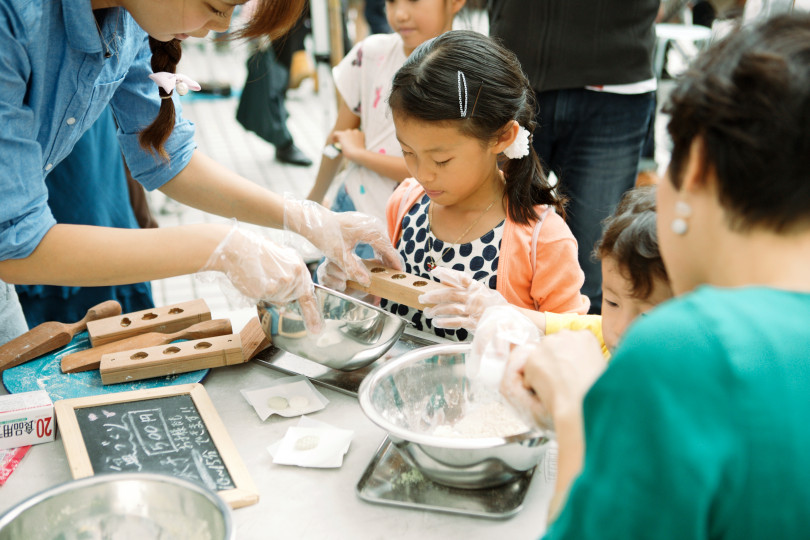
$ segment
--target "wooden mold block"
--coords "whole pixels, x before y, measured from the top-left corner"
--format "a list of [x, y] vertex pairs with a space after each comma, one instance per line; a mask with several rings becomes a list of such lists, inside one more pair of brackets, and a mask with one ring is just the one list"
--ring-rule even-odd
[[193, 340], [102, 355], [100, 366], [100, 373], [103, 384], [112, 384], [224, 366], [244, 363], [240, 334], [229, 334], [229, 335]]
[[87, 328], [91, 343], [93, 347], [149, 332], [171, 333], [184, 329], [191, 325], [199, 322], [211, 320], [211, 312], [204, 299], [197, 299], [191, 301], [140, 311], [88, 322]]
[[[399, 271], [384, 267], [371, 261], [363, 260], [371, 275], [371, 283], [370, 287], [364, 287], [353, 281], [347, 281], [347, 287], [365, 292], [416, 309], [423, 310], [433, 304], [422, 304], [417, 300], [420, 295], [430, 291], [450, 288], [450, 286], [412, 274]], [[532, 318], [536, 312], [530, 309], [512, 305], [512, 308]]]
[[422, 305], [417, 299], [420, 295], [432, 290], [448, 288], [448, 286], [429, 279], [384, 267], [371, 261], [363, 261], [369, 271], [371, 278], [371, 283], [370, 287], [365, 287], [354, 281], [347, 281], [347, 287], [365, 292], [416, 309], [423, 310], [430, 305]]

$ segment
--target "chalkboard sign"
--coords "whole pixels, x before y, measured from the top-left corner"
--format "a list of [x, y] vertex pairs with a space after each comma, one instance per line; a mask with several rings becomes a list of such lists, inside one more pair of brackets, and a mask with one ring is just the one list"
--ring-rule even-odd
[[190, 480], [217, 492], [234, 508], [258, 502], [258, 494], [202, 384], [185, 385], [57, 401], [55, 407], [59, 427], [74, 479], [98, 473], [137, 472], [162, 473]]

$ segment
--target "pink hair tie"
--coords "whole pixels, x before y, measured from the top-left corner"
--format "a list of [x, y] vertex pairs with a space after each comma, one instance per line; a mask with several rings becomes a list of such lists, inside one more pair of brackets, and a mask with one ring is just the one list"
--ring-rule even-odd
[[178, 73], [177, 74], [166, 72], [157, 72], [149, 75], [150, 80], [151, 79], [169, 95], [175, 88], [180, 96], [186, 95], [190, 89], [196, 91], [201, 90], [201, 86], [197, 82], [182, 74]]

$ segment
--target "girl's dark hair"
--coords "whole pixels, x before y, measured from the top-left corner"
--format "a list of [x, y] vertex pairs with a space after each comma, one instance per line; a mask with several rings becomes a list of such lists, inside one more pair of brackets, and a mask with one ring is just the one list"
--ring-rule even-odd
[[810, 225], [810, 14], [794, 14], [775, 17], [755, 25], [743, 27], [712, 46], [699, 56], [677, 85], [664, 111], [672, 115], [668, 127], [673, 143], [670, 171], [671, 182], [679, 188], [693, 139], [700, 138], [705, 148], [705, 169], [716, 172], [718, 197], [727, 214], [731, 227], [740, 232], [759, 227], [782, 233]]
[[[308, 0], [257, 0], [257, 4], [250, 20], [246, 25], [234, 33], [235, 37], [248, 39], [265, 38], [276, 39], [286, 34], [298, 19]], [[173, 102], [162, 88], [159, 88], [161, 103], [158, 115], [153, 122], [139, 134], [139, 143], [146, 150], [156, 153], [166, 160], [169, 156], [163, 146], [173, 130], [175, 120], [175, 110]], [[149, 36], [149, 44], [152, 54], [151, 65], [153, 72], [165, 72], [174, 73], [181, 57], [181, 41], [174, 39], [164, 43]]]
[[603, 234], [595, 248], [594, 254], [598, 259], [611, 258], [615, 260], [622, 274], [630, 281], [633, 297], [646, 300], [653, 291], [655, 278], [668, 282], [668, 276], [658, 246], [656, 227], [656, 186], [637, 187], [625, 193], [613, 214], [603, 222]]
[[[459, 30], [447, 32], [420, 45], [410, 56], [394, 77], [389, 103], [393, 112], [428, 122], [452, 122], [464, 134], [489, 143], [502, 134], [510, 121], [515, 120], [532, 134], [535, 129], [535, 105], [534, 92], [525, 76], [515, 55], [493, 39], [476, 32]], [[514, 222], [525, 224], [537, 218], [534, 205], [548, 204], [564, 216], [564, 201], [555, 194], [544, 173], [538, 157], [530, 143], [528, 157], [506, 160], [503, 170], [506, 181], [505, 195], [509, 217]], [[467, 107], [463, 116], [460, 102], [464, 95], [464, 87], [459, 84], [459, 72], [463, 74], [467, 87]]]

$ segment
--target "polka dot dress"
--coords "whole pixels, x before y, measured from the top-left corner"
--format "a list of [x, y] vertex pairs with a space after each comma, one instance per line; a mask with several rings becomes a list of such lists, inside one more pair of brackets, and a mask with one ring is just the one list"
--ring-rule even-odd
[[[405, 271], [435, 281], [429, 270], [432, 264], [470, 273], [478, 281], [485, 283], [492, 289], [496, 289], [497, 270], [504, 223], [502, 222], [493, 229], [472, 242], [457, 245], [444, 242], [434, 236], [429, 226], [428, 212], [430, 199], [425, 194], [409, 211], [402, 219], [402, 233], [398, 246], [399, 253], [405, 263]], [[421, 311], [382, 298], [381, 307], [412, 322], [416, 329], [455, 341], [467, 341], [472, 337], [467, 330], [434, 328], [431, 319], [425, 317]]]

